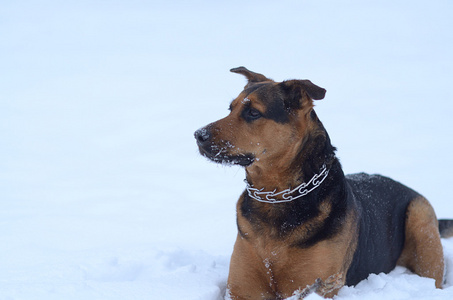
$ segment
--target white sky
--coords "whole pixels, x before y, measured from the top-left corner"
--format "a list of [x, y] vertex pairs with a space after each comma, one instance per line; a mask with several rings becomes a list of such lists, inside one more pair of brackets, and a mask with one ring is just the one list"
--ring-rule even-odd
[[189, 198], [195, 197], [200, 177], [210, 186], [224, 182], [234, 182], [235, 194], [242, 189], [242, 171], [234, 170], [232, 175], [198, 157], [192, 134], [194, 130], [225, 115], [230, 101], [239, 93], [245, 80], [227, 70], [241, 65], [274, 79], [306, 78], [327, 89], [327, 97], [317, 104], [318, 114], [330, 133], [346, 172], [366, 171], [383, 173], [410, 185], [431, 199], [442, 213], [453, 215], [453, 207], [449, 206], [453, 161], [450, 151], [453, 145], [451, 112], [453, 108], [453, 1], [352, 1], [6, 1], [2, 2], [0, 12], [0, 137], [3, 142], [0, 148], [0, 201], [5, 201], [55, 198], [59, 201], [81, 197], [93, 198], [114, 194], [169, 192], [176, 174], [191, 187], [183, 187]]

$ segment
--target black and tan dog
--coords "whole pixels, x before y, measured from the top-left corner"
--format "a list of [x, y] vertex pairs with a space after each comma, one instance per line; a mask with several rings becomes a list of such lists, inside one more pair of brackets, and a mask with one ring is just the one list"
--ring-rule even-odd
[[443, 252], [440, 240], [439, 225], [442, 236], [451, 235], [453, 222], [448, 220], [438, 221], [432, 207], [424, 197], [411, 189], [386, 177], [376, 175], [358, 174], [345, 176], [328, 135], [313, 109], [313, 100], [323, 99], [326, 91], [307, 80], [290, 80], [279, 83], [239, 66], [231, 71], [247, 76], [248, 82], [244, 89], [230, 105], [230, 115], [196, 131], [195, 135], [201, 154], [216, 162], [238, 164], [245, 167], [247, 187], [237, 203], [237, 216], [238, 236], [231, 259], [228, 281], [229, 297], [233, 299], [283, 299], [297, 293], [302, 297], [312, 290], [325, 297], [333, 297], [343, 285], [355, 285], [372, 273], [389, 272], [397, 265], [404, 266], [418, 275], [433, 278], [438, 289], [442, 285], [444, 269]]

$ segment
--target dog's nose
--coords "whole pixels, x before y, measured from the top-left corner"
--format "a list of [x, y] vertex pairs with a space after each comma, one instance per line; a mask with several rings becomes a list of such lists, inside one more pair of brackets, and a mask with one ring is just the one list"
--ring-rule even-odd
[[197, 141], [197, 143], [201, 145], [204, 144], [211, 139], [212, 136], [210, 130], [209, 130], [205, 128], [201, 128], [194, 133], [194, 135]]

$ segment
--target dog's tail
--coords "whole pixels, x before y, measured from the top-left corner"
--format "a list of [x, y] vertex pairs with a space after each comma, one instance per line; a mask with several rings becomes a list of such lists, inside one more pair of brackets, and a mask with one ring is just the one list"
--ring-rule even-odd
[[438, 220], [439, 224], [439, 231], [442, 238], [446, 238], [453, 237], [453, 219], [440, 219]]

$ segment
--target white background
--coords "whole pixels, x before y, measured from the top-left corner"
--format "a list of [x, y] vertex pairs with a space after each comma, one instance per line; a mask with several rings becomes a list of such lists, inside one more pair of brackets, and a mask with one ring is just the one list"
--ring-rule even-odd
[[[412, 187], [431, 201], [439, 217], [453, 218], [452, 176], [453, 120], [453, 1], [419, 1], [137, 1], [7, 1], [0, 3], [0, 299], [221, 299], [225, 286], [229, 259], [236, 234], [235, 203], [244, 186], [242, 168], [218, 166], [199, 156], [193, 135], [194, 130], [226, 115], [229, 103], [242, 89], [246, 79], [228, 70], [241, 65], [279, 81], [286, 79], [308, 79], [327, 89], [326, 99], [316, 102], [316, 111], [330, 134], [346, 173], [362, 171], [387, 175]], [[385, 286], [369, 284], [363, 289], [344, 289], [343, 299], [382, 297], [396, 297], [394, 290], [405, 291], [399, 299], [420, 297], [425, 290], [430, 298], [451, 299], [453, 290], [436, 291], [429, 280], [426, 288], [407, 273], [390, 276], [379, 275]], [[410, 276], [400, 287], [397, 280]]]

